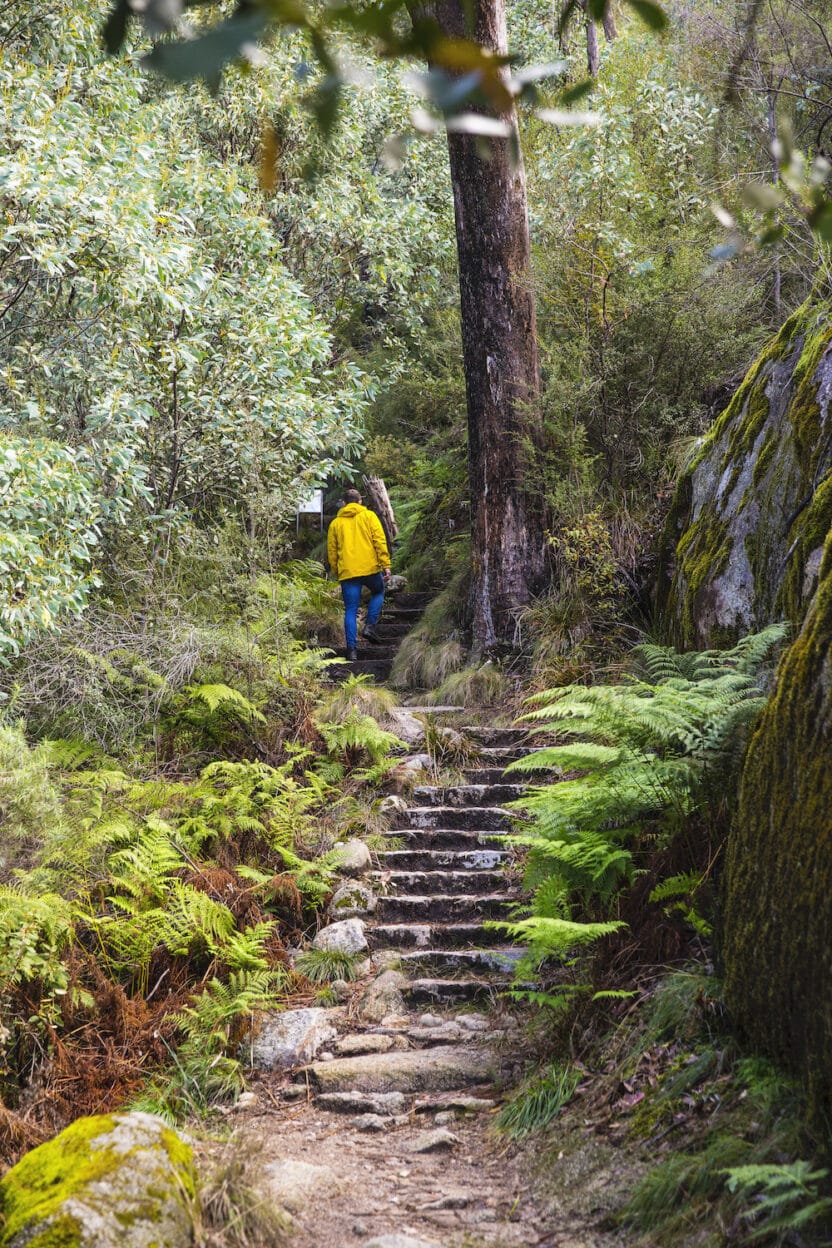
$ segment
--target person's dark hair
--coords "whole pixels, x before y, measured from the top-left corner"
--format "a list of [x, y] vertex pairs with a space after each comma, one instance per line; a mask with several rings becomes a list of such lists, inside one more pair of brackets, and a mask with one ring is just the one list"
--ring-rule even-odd
[[345, 504], [354, 503], [361, 503], [361, 493], [356, 489], [352, 487], [344, 490], [343, 496]]

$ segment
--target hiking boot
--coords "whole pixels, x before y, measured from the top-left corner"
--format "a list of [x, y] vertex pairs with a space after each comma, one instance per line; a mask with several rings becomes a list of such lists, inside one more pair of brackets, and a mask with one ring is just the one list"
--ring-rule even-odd
[[381, 644], [382, 640], [374, 625], [366, 625], [362, 632], [362, 638], [367, 641], [377, 644]]
[[346, 659], [350, 662], [354, 662], [358, 660], [358, 652], [356, 648], [348, 648], [346, 651]]

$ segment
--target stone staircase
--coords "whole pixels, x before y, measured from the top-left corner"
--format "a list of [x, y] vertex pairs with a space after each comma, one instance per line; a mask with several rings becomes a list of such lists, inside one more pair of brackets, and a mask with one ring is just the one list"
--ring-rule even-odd
[[[381, 639], [380, 643], [365, 642], [359, 637], [358, 647], [359, 657], [357, 661], [345, 662], [330, 665], [328, 669], [329, 680], [341, 681], [354, 674], [369, 674], [380, 684], [388, 679], [396, 652], [403, 638], [418, 621], [432, 596], [430, 593], [400, 592], [386, 599], [382, 616], [376, 630]], [[345, 658], [346, 652], [343, 647], [335, 651], [339, 658]]]
[[475, 764], [465, 770], [463, 783], [454, 786], [418, 785], [386, 834], [395, 846], [379, 855], [385, 893], [379, 901], [372, 924], [366, 927], [371, 950], [395, 953], [403, 971], [412, 976], [404, 997], [414, 1006], [445, 1006], [492, 998], [507, 985], [523, 950], [506, 942], [505, 934], [486, 926], [487, 920], [506, 918], [512, 903], [519, 899], [519, 888], [507, 872], [512, 857], [502, 842], [510, 830], [511, 816], [504, 804], [521, 795], [524, 786], [503, 777], [506, 765], [529, 750], [524, 730], [475, 727], [461, 729], [479, 748]]

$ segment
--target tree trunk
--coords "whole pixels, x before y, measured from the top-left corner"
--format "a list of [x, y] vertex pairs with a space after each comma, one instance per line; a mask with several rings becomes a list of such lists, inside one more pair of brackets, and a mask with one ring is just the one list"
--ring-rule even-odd
[[398, 533], [398, 527], [385, 483], [382, 479], [376, 476], [369, 476], [363, 475], [362, 480], [368, 504], [378, 517], [383, 528], [391, 558], [394, 551], [394, 540]]
[[603, 13], [602, 22], [606, 42], [610, 44], [616, 39], [618, 34], [612, 4], [612, 0], [608, 0]]
[[597, 78], [599, 70], [600, 59], [597, 27], [594, 19], [587, 10], [586, 0], [583, 6], [586, 11], [585, 19], [587, 46], [587, 67], [590, 77]]
[[[528, 451], [540, 446], [540, 404], [535, 305], [530, 272], [530, 252], [525, 179], [519, 148], [516, 114], [506, 115], [514, 138], [483, 139], [470, 134], [448, 132], [448, 143], [458, 249], [462, 334], [468, 416], [472, 546], [471, 606], [474, 654], [517, 644], [518, 616], [543, 583], [545, 566], [541, 499], [530, 496], [526, 484]], [[504, 0], [473, 0], [473, 29], [466, 27], [465, 10], [457, 0], [443, 0], [434, 11], [445, 33], [470, 36], [485, 47], [503, 54], [507, 45]]]

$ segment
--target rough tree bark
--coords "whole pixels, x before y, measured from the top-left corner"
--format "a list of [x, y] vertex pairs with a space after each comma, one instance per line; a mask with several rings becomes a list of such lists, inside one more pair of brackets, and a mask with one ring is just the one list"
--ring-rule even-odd
[[[543, 583], [545, 570], [542, 502], [527, 491], [527, 451], [540, 443], [540, 400], [535, 305], [530, 273], [530, 253], [525, 177], [521, 159], [515, 159], [511, 148], [520, 153], [515, 110], [505, 116], [515, 137], [485, 140], [464, 132], [447, 134], [458, 246], [462, 333], [468, 416], [472, 546], [471, 608], [474, 654], [517, 643], [517, 617]], [[456, 0], [440, 0], [432, 10], [446, 34], [471, 36], [484, 47], [503, 54], [507, 45], [504, 0], [472, 0], [472, 25], [466, 25], [465, 8]]]
[[597, 78], [600, 64], [600, 58], [597, 26], [595, 20], [588, 11], [588, 7], [585, 0], [584, 2], [587, 49], [587, 67], [590, 77]]

